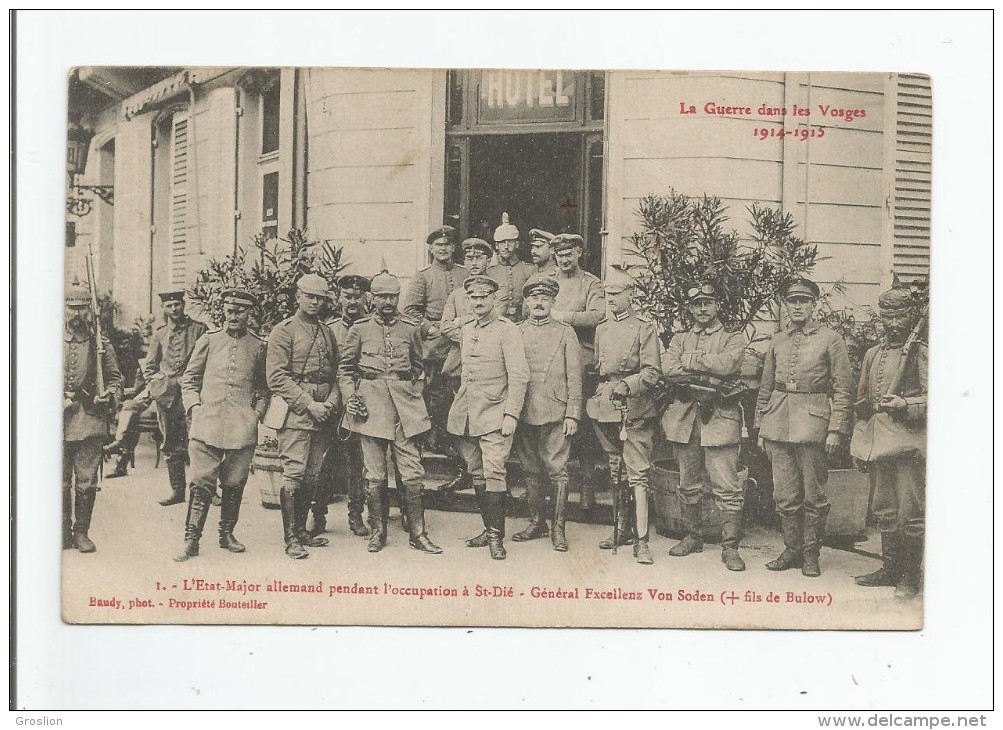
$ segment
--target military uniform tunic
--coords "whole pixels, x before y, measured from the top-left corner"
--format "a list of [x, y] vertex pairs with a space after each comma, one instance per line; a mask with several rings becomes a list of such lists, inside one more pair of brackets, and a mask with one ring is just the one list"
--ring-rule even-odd
[[529, 370], [519, 328], [507, 318], [492, 315], [482, 322], [477, 320], [463, 324], [461, 338], [461, 384], [450, 410], [447, 424], [449, 433], [461, 436], [458, 447], [474, 483], [483, 482], [487, 491], [507, 491], [505, 462], [511, 450], [513, 436], [502, 436], [501, 430], [506, 414], [518, 419], [523, 408], [529, 377]]
[[605, 296], [600, 280], [590, 273], [580, 269], [569, 276], [559, 271], [555, 276], [560, 288], [550, 316], [559, 321], [572, 326], [576, 332], [583, 350], [583, 366], [588, 367], [593, 366], [595, 359], [595, 329], [605, 316]]
[[[722, 511], [740, 511], [744, 504], [742, 486], [738, 482], [738, 462], [741, 437], [741, 411], [737, 402], [715, 404], [705, 423], [701, 417], [699, 404], [695, 399], [675, 397], [662, 415], [661, 423], [666, 439], [673, 443], [680, 469], [679, 495], [686, 504], [700, 504], [704, 471], [709, 478], [717, 505]], [[739, 377], [747, 340], [743, 333], [726, 331], [718, 320], [707, 327], [694, 326], [690, 331], [675, 334], [662, 358], [662, 373], [668, 377], [690, 375], [727, 379]]]
[[517, 259], [512, 263], [505, 263], [500, 261], [487, 269], [487, 275], [499, 284], [497, 295], [501, 303], [503, 315], [515, 322], [519, 322], [524, 319], [523, 306], [523, 286], [529, 278], [536, 274], [536, 267], [532, 264]]
[[223, 329], [206, 334], [198, 340], [181, 380], [181, 395], [185, 410], [191, 412], [190, 453], [193, 483], [213, 494], [218, 480], [224, 490], [231, 489], [242, 490], [246, 484], [258, 436], [258, 424], [267, 407], [268, 399], [265, 371], [266, 343], [249, 331], [237, 337]]
[[[311, 321], [299, 312], [274, 326], [269, 336], [266, 357], [266, 373], [268, 386], [272, 393], [272, 402], [264, 423], [277, 429], [286, 488], [294, 491], [301, 481], [313, 487], [317, 484], [324, 457], [331, 443], [333, 424], [316, 422], [306, 409], [310, 403], [325, 403], [331, 406], [331, 420], [340, 406], [340, 392], [337, 386], [337, 369], [338, 353], [334, 335], [328, 327], [319, 321]], [[289, 408], [283, 417], [272, 418], [272, 408], [281, 407], [275, 400], [280, 399]]]
[[548, 318], [542, 321], [530, 318], [520, 324], [529, 371], [529, 383], [518, 430], [515, 436], [515, 451], [529, 478], [566, 479], [571, 439], [563, 433], [564, 419], [581, 420], [582, 406], [581, 348], [574, 330], [569, 326]]
[[[602, 321], [596, 329], [596, 358], [600, 383], [595, 394], [587, 403], [587, 412], [593, 420], [596, 435], [604, 452], [611, 457], [622, 456], [630, 487], [647, 490], [657, 411], [649, 393], [660, 379], [660, 354], [656, 328], [653, 322], [640, 318], [631, 308]], [[611, 398], [614, 389], [621, 380], [628, 386], [626, 440], [621, 444], [619, 436], [621, 417]]]
[[[873, 414], [867, 423], [858, 425], [850, 452], [868, 462], [868, 471], [874, 488], [872, 508], [881, 532], [894, 532], [918, 538], [925, 534], [925, 506], [926, 462], [925, 458], [928, 351], [925, 343], [917, 342], [896, 393], [908, 404], [902, 413], [893, 415], [876, 412], [901, 364], [902, 347], [886, 341], [870, 349], [864, 356], [858, 390], [858, 398], [865, 398]], [[868, 436], [864, 444], [857, 443], [864, 433]]]
[[837, 333], [811, 321], [800, 327], [794, 327], [775, 334], [766, 355], [757, 404], [757, 420], [774, 472], [774, 495], [778, 510], [782, 515], [793, 516], [803, 508], [808, 513], [821, 515], [827, 512], [829, 505], [825, 492], [828, 473], [824, 445], [828, 432], [848, 434], [852, 386], [849, 359], [845, 343]]
[[372, 485], [385, 485], [388, 479], [386, 456], [387, 444], [391, 444], [403, 481], [410, 483], [419, 482], [424, 474], [415, 437], [429, 430], [430, 424], [422, 393], [421, 333], [418, 323], [401, 315], [386, 320], [375, 315], [358, 320], [350, 329], [339, 362], [339, 383], [345, 402], [356, 393], [362, 398], [368, 413], [368, 418], [360, 419], [346, 412], [344, 422], [346, 428], [361, 435], [366, 480]]
[[144, 376], [149, 386], [150, 394], [156, 403], [164, 441], [161, 447], [167, 462], [183, 462], [187, 449], [187, 423], [181, 399], [180, 379], [186, 368], [197, 341], [208, 329], [206, 325], [185, 315], [177, 324], [169, 320], [154, 331], [147, 357], [143, 363]]
[[462, 289], [462, 284], [469, 274], [464, 267], [454, 264], [447, 267], [435, 262], [416, 273], [401, 304], [401, 309], [409, 318], [420, 322], [420, 333], [423, 340], [422, 359], [440, 361], [444, 360], [449, 348], [449, 340], [440, 332], [439, 325], [445, 304], [451, 292], [457, 289]]

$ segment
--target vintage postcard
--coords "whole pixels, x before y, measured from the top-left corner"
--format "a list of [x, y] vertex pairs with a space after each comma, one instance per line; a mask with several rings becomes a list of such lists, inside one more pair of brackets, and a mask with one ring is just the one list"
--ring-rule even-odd
[[913, 630], [922, 629], [933, 83], [926, 75], [902, 73], [80, 66], [69, 72], [65, 257], [62, 617], [79, 624], [233, 624]]

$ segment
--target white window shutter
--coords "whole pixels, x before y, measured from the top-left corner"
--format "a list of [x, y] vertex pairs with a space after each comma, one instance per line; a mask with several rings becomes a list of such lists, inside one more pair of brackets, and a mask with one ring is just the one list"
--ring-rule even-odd
[[930, 77], [921, 75], [899, 74], [897, 81], [897, 100], [895, 138], [895, 177], [893, 201], [894, 234], [893, 255], [893, 270], [902, 281], [909, 281], [929, 277], [930, 251], [931, 162], [932, 138], [932, 102]]
[[189, 120], [187, 114], [176, 114], [173, 119], [171, 139], [170, 219], [169, 280], [171, 286], [186, 287], [186, 263], [188, 231], [188, 138]]

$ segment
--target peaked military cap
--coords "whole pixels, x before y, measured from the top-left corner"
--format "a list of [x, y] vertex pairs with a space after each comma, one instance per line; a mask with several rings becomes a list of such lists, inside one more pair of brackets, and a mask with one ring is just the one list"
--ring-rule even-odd
[[475, 275], [466, 278], [463, 283], [465, 291], [470, 294], [476, 291], [482, 292], [486, 289], [488, 293], [493, 293], [498, 290], [499, 286], [495, 280], [485, 275]]
[[535, 274], [528, 279], [523, 287], [523, 296], [526, 297], [536, 293], [543, 293], [552, 297], [556, 297], [559, 292], [559, 284], [555, 278], [551, 276], [539, 274]]
[[370, 281], [367, 277], [357, 274], [348, 274], [340, 277], [337, 283], [339, 289], [358, 289], [365, 292], [370, 290]]
[[91, 304], [89, 289], [78, 283], [74, 283], [66, 290], [65, 301], [66, 306], [85, 306]]
[[250, 307], [256, 307], [259, 303], [258, 298], [252, 293], [244, 289], [233, 288], [222, 291], [222, 298], [224, 303], [235, 303]]
[[532, 228], [529, 233], [532, 242], [539, 241], [549, 243], [555, 238], [554, 234], [548, 232], [541, 229]]
[[493, 237], [495, 242], [510, 240], [518, 240], [520, 233], [517, 227], [510, 223], [507, 212], [503, 212], [502, 217], [501, 224], [495, 229]]
[[577, 246], [584, 248], [584, 239], [579, 235], [566, 233], [555, 236], [550, 242], [552, 250], [556, 252], [567, 250]]
[[798, 278], [787, 284], [783, 291], [783, 298], [786, 299], [796, 296], [805, 296], [817, 300], [820, 294], [820, 289], [816, 283], [806, 278]]
[[307, 294], [327, 297], [328, 285], [326, 279], [318, 274], [314, 273], [303, 275], [297, 282], [297, 286], [299, 290]]
[[162, 303], [165, 303], [169, 301], [183, 301], [184, 299], [185, 293], [183, 289], [172, 290], [161, 292], [158, 295]]
[[445, 240], [450, 243], [455, 243], [455, 239], [456, 229], [447, 225], [445, 225], [433, 231], [427, 236], [426, 241], [427, 245], [431, 245], [441, 240]]
[[473, 237], [465, 239], [462, 243], [462, 247], [465, 253], [471, 250], [478, 251], [489, 257], [493, 256], [494, 251], [488, 242], [480, 238]]
[[892, 289], [880, 294], [878, 301], [879, 310], [886, 312], [897, 312], [906, 311], [913, 308], [914, 304], [912, 297], [908, 291], [901, 289]]
[[635, 286], [635, 279], [623, 268], [615, 267], [611, 267], [608, 272], [603, 282], [604, 291], [613, 294], [627, 290]]

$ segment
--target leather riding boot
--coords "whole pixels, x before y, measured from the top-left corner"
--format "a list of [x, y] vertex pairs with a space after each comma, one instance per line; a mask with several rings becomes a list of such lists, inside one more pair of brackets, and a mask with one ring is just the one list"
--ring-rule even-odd
[[[398, 503], [400, 506], [400, 522], [401, 528], [406, 534], [411, 535], [411, 528], [409, 522], [409, 516], [407, 512], [407, 500], [404, 481], [396, 462], [394, 462], [395, 477], [395, 481], [398, 499]], [[390, 506], [387, 504], [387, 510]]]
[[164, 499], [159, 501], [159, 505], [168, 506], [184, 503], [186, 486], [185, 465], [183, 458], [171, 458], [167, 460], [167, 466], [171, 495]]
[[373, 553], [378, 552], [386, 545], [387, 531], [387, 516], [384, 504], [383, 484], [367, 483], [365, 491], [370, 525], [370, 534], [367, 547], [368, 551]]
[[62, 505], [63, 509], [62, 520], [62, 541], [63, 549], [71, 549], [74, 547], [72, 525], [72, 487], [64, 482], [62, 490]]
[[442, 554], [442, 549], [433, 543], [428, 537], [425, 531], [424, 510], [422, 498], [422, 482], [403, 484], [406, 497], [407, 509], [410, 521], [411, 533], [409, 540], [409, 546], [414, 549], [431, 554]]
[[647, 565], [653, 564], [653, 557], [650, 550], [648, 537], [647, 533], [642, 536], [638, 537], [633, 546], [633, 553], [637, 563]]
[[520, 542], [528, 541], [547, 536], [549, 532], [544, 512], [544, 507], [546, 499], [542, 484], [538, 478], [526, 477], [527, 498], [530, 515], [530, 523], [525, 529], [512, 535], [513, 541]]
[[483, 481], [475, 480], [473, 485], [484, 529], [479, 535], [466, 540], [466, 546], [472, 548], [488, 547], [488, 529], [489, 523], [488, 516], [488, 506], [486, 498], [486, 487]]
[[880, 587], [897, 586], [902, 572], [902, 567], [899, 546], [899, 534], [892, 531], [882, 531], [881, 536], [883, 565], [875, 571], [867, 574], [855, 577], [854, 581], [857, 585], [867, 587]]
[[76, 491], [75, 522], [73, 529], [73, 544], [81, 553], [93, 553], [96, 549], [95, 544], [89, 539], [88, 534], [96, 497], [96, 490]]
[[243, 494], [243, 488], [223, 488], [221, 498], [221, 512], [219, 526], [219, 546], [231, 552], [241, 553], [246, 551], [246, 547], [235, 538], [233, 531], [238, 521], [240, 506]]
[[306, 521], [312, 505], [315, 490], [313, 486], [303, 483], [295, 493], [295, 523], [296, 533], [302, 545], [308, 547], [326, 547], [329, 543], [328, 539], [320, 536], [312, 536], [306, 529]]
[[369, 537], [370, 531], [366, 526], [363, 517], [363, 512], [366, 501], [364, 487], [353, 480], [348, 487], [348, 521], [350, 530], [355, 536], [362, 537]]
[[185, 525], [184, 544], [181, 552], [174, 558], [174, 562], [184, 562], [199, 555], [199, 542], [208, 514], [211, 499], [209, 493], [202, 488], [192, 485], [190, 492], [188, 508]]
[[565, 478], [558, 478], [555, 483], [553, 522], [551, 532], [551, 540], [554, 551], [565, 552], [569, 549], [565, 531], [566, 515], [569, 493], [569, 480]]
[[504, 560], [507, 554], [503, 542], [505, 534], [505, 518], [507, 493], [503, 492], [485, 492], [485, 499], [488, 509], [488, 545], [491, 558], [497, 560]]
[[592, 474], [586, 473], [580, 485], [580, 500], [579, 505], [581, 510], [588, 511], [595, 507], [596, 486]]
[[803, 555], [802, 557], [804, 535], [803, 512], [799, 511], [792, 515], [780, 514], [781, 527], [785, 548], [779, 556], [766, 564], [767, 569], [773, 571], [782, 571], [801, 567], [803, 563]]
[[128, 465], [130, 454], [121, 454], [117, 459], [115, 468], [104, 477], [109, 479], [128, 476]]
[[816, 513], [805, 513], [804, 530], [804, 538], [802, 574], [807, 577], [819, 577], [821, 573], [819, 560], [821, 541], [825, 534], [825, 524], [828, 510], [821, 510]]
[[280, 487], [280, 505], [284, 536], [286, 546], [285, 551], [288, 556], [295, 559], [301, 559], [309, 557], [309, 553], [300, 542], [296, 529], [296, 494], [299, 490], [292, 492], [285, 487]]
[[702, 531], [702, 503], [698, 502], [697, 504], [681, 504], [682, 517], [686, 533], [680, 541], [669, 550], [669, 555], [676, 557], [686, 556], [695, 552], [702, 552], [703, 548]]
[[742, 535], [742, 511], [722, 511], [722, 560], [729, 571], [743, 571], [747, 568], [739, 553], [740, 542]]
[[902, 571], [894, 593], [894, 598], [902, 600], [912, 600], [919, 594], [922, 584], [924, 536], [907, 536], [903, 535], [900, 539]]
[[623, 483], [620, 487], [620, 497], [619, 516], [616, 530], [598, 544], [601, 549], [612, 549], [614, 545], [614, 532], [616, 535], [616, 543], [617, 547], [634, 544], [636, 536], [636, 529], [634, 519], [633, 492]]

